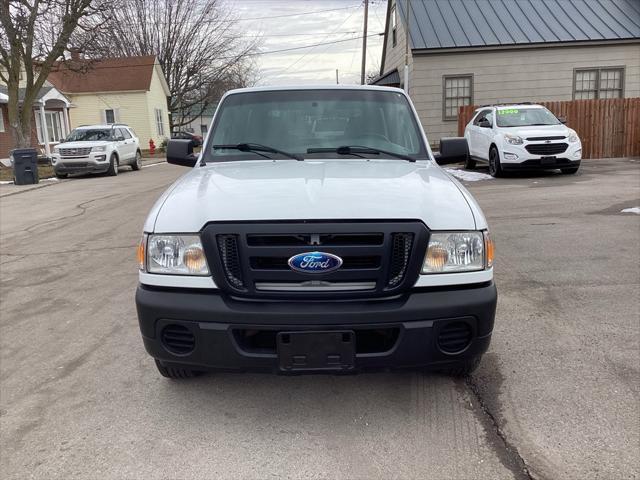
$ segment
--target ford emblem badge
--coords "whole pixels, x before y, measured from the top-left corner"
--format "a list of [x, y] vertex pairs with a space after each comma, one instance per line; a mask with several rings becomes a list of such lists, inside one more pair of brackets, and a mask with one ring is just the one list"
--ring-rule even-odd
[[332, 272], [340, 268], [344, 261], [339, 257], [332, 254], [320, 252], [307, 252], [293, 256], [288, 260], [288, 264], [292, 270], [303, 273], [327, 273]]

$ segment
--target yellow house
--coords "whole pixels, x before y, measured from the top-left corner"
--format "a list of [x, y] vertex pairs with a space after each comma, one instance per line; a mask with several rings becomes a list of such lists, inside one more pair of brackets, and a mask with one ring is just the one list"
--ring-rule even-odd
[[158, 146], [163, 140], [170, 137], [167, 98], [171, 95], [160, 65], [155, 56], [137, 56], [133, 57], [109, 58], [97, 61], [93, 60], [74, 60], [86, 62], [86, 69], [75, 68], [71, 70], [62, 64], [49, 75], [48, 81], [67, 97], [71, 102], [72, 106], [69, 110], [71, 129], [81, 125], [109, 123], [123, 123], [129, 125], [137, 134], [142, 149], [148, 149], [150, 139]]

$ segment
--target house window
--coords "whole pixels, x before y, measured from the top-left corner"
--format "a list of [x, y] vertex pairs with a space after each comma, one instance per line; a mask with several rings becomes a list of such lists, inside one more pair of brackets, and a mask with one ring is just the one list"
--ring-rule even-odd
[[4, 133], [5, 131], [4, 120], [3, 115], [3, 111], [1, 107], [0, 109], [0, 133]]
[[395, 47], [397, 43], [397, 26], [396, 7], [397, 6], [393, 5], [390, 13], [391, 25], [392, 47]]
[[622, 98], [623, 94], [623, 88], [624, 68], [617, 67], [615, 68], [604, 68], [580, 69], [575, 71], [575, 77], [573, 99]]
[[472, 90], [473, 84], [473, 75], [462, 75], [460, 76], [445, 76], [443, 79], [443, 120], [456, 120], [458, 116], [458, 111], [461, 106], [471, 105], [473, 100], [473, 94]]
[[[64, 139], [65, 130], [63, 124], [62, 112], [50, 111], [45, 111], [46, 137], [46, 143], [57, 143]], [[35, 120], [38, 141], [41, 145], [45, 143], [42, 130], [41, 118], [40, 113], [36, 111], [34, 120]]]
[[163, 113], [162, 109], [155, 108], [155, 118], [156, 122], [157, 134], [160, 136], [164, 136], [165, 134], [163, 118]]
[[104, 110], [105, 118], [105, 123], [110, 124], [114, 123], [116, 122], [115, 115], [115, 111], [112, 109], [106, 109]]

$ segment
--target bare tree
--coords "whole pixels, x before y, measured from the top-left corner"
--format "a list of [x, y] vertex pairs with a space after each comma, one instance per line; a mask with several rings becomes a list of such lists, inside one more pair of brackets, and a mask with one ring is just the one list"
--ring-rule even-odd
[[[64, 60], [64, 54], [76, 35], [91, 44], [104, 23], [98, 25], [88, 20], [90, 16], [106, 11], [105, 1], [89, 0], [0, 0], [0, 79], [8, 88], [8, 119], [15, 147], [30, 147], [32, 109], [38, 94], [52, 69], [57, 65], [59, 60]], [[18, 98], [21, 84], [25, 90], [22, 99]], [[24, 76], [21, 82], [22, 72]]]
[[250, 83], [252, 68], [251, 55], [257, 44], [256, 39], [248, 44], [236, 31], [237, 21], [230, 11], [223, 6], [221, 0], [119, 0], [118, 6], [113, 9], [113, 23], [108, 35], [99, 40], [105, 56], [155, 55], [161, 65], [170, 90], [168, 109], [171, 114], [171, 129], [186, 125], [194, 118], [200, 116], [208, 107], [216, 102], [225, 90]]

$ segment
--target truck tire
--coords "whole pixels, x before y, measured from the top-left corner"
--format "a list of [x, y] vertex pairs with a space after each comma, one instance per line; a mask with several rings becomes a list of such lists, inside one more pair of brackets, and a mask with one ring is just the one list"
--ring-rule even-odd
[[500, 161], [499, 153], [496, 147], [491, 147], [489, 154], [489, 172], [491, 176], [495, 177], [499, 177], [503, 176], [503, 172]]
[[142, 163], [142, 157], [140, 151], [136, 151], [134, 162], [131, 165], [133, 171], [138, 171], [141, 169]]
[[112, 176], [117, 176], [118, 174], [118, 168], [119, 162], [116, 154], [112, 152], [110, 159], [109, 167], [107, 171], [107, 175]]
[[196, 377], [200, 373], [190, 369], [181, 368], [169, 367], [163, 365], [155, 358], [155, 363], [158, 370], [160, 374], [164, 377], [172, 379], [184, 379]]
[[468, 375], [474, 372], [478, 367], [480, 363], [482, 356], [477, 356], [459, 362], [459, 363], [442, 370], [441, 372], [449, 376], [458, 377], [463, 377]]
[[68, 176], [68, 174], [63, 173], [59, 173], [55, 172], [55, 177], [59, 179], [66, 179]]

